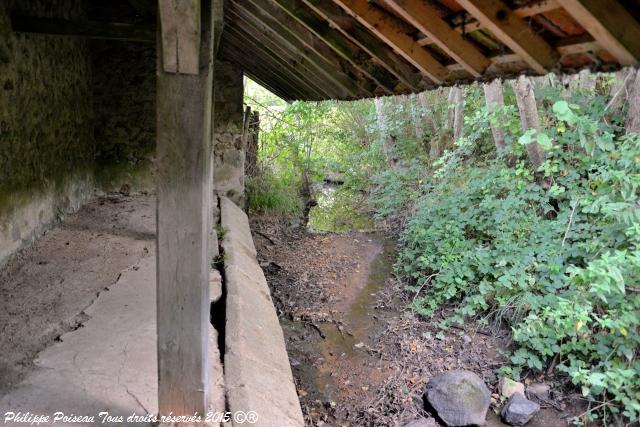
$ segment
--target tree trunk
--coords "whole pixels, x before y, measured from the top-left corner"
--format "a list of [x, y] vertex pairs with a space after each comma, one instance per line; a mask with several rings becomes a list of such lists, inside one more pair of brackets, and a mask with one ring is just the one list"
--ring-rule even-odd
[[640, 133], [640, 70], [632, 77], [633, 82], [630, 88], [630, 92], [628, 100], [628, 109], [626, 123], [626, 133]]
[[457, 96], [458, 87], [454, 86], [450, 88], [447, 101], [447, 113], [444, 126], [447, 129], [453, 130], [454, 123], [455, 117], [455, 107]]
[[424, 119], [429, 130], [431, 134], [430, 136], [434, 138], [437, 133], [437, 128], [436, 123], [433, 112], [429, 104], [429, 100], [427, 97], [427, 91], [418, 94], [418, 98], [423, 114]]
[[422, 123], [422, 117], [424, 113], [418, 100], [417, 95], [412, 95], [410, 99], [411, 111], [411, 118], [413, 123], [414, 133], [417, 143], [421, 144], [423, 140], [423, 135], [424, 133]]
[[632, 68], [625, 68], [615, 73], [615, 79], [610, 89], [610, 99], [605, 109], [609, 117], [610, 117], [622, 111], [624, 104], [629, 98], [631, 87], [635, 80], [636, 70]]
[[[516, 96], [517, 103], [520, 115], [523, 132], [532, 129], [540, 131], [539, 117], [532, 84], [529, 78], [521, 75], [513, 85]], [[527, 153], [530, 161], [536, 170], [544, 162], [544, 153], [540, 145], [534, 140], [526, 146]]]
[[457, 141], [462, 135], [463, 128], [464, 122], [464, 90], [460, 87], [456, 87], [456, 95], [454, 100], [455, 104], [454, 110], [453, 133], [453, 142]]
[[596, 75], [592, 73], [589, 69], [584, 69], [579, 72], [578, 77], [578, 89], [582, 91], [586, 94], [590, 94], [594, 95], [596, 87]]
[[[483, 86], [486, 104], [489, 112], [494, 113], [504, 108], [503, 86], [502, 82], [499, 78], [489, 83], [484, 84]], [[491, 123], [491, 129], [495, 145], [498, 151], [499, 152], [503, 151], [506, 147], [505, 143], [504, 130], [497, 124]]]
[[385, 109], [384, 100], [381, 96], [375, 99], [375, 103], [378, 125], [382, 142], [383, 153], [390, 167], [394, 169], [397, 167], [397, 159], [394, 152], [396, 137], [391, 134], [387, 116]]
[[257, 158], [259, 139], [259, 130], [260, 126], [259, 111], [249, 112], [248, 117], [249, 122], [247, 129], [246, 158], [245, 156], [245, 175], [249, 177], [255, 177], [258, 175], [257, 170]]

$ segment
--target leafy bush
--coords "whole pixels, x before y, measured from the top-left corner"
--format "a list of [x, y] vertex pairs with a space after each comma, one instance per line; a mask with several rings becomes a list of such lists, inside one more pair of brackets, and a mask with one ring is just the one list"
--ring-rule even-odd
[[431, 190], [423, 196], [402, 237], [403, 246], [397, 269], [411, 281], [410, 289], [419, 295], [414, 301], [415, 310], [428, 316], [445, 302], [456, 303], [456, 314], [446, 322], [461, 322], [465, 316], [485, 315], [485, 320], [504, 321], [511, 325], [516, 349], [511, 358], [516, 373], [522, 368], [542, 369], [547, 365], [566, 373], [588, 398], [601, 403], [596, 406], [636, 421], [640, 412], [640, 364], [638, 360], [640, 319], [640, 254], [637, 249], [640, 238], [640, 136], [615, 136], [616, 129], [596, 121], [598, 110], [558, 101], [553, 104], [553, 113], [547, 117], [548, 129], [543, 135], [530, 130], [519, 137], [519, 144], [525, 145], [536, 139], [544, 148], [548, 158], [535, 176], [522, 161], [514, 169], [499, 159], [485, 163], [467, 160], [468, 142], [461, 140], [457, 151], [442, 158], [433, 177]]
[[299, 185], [300, 184], [274, 177], [270, 172], [265, 172], [258, 178], [253, 178], [247, 177], [245, 184], [248, 209], [253, 213], [266, 213], [287, 216], [294, 216], [299, 213], [302, 208], [302, 201], [298, 191]]
[[423, 179], [426, 179], [425, 169], [422, 163], [416, 160], [402, 162], [397, 169], [387, 169], [371, 178], [374, 185], [370, 197], [370, 201], [376, 212], [375, 216], [379, 219], [384, 219], [398, 212], [404, 211], [408, 204], [418, 198], [421, 194], [423, 186]]

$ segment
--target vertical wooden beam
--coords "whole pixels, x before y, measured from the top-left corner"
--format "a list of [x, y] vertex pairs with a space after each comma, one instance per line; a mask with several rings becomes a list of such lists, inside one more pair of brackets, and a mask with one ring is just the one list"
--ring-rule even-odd
[[[157, 98], [157, 295], [158, 372], [159, 414], [187, 415], [196, 412], [202, 414], [208, 410], [209, 390], [209, 356], [210, 306], [209, 289], [210, 255], [209, 248], [212, 223], [210, 202], [212, 198], [211, 165], [212, 136], [211, 131], [212, 101], [213, 41], [211, 2], [204, 1], [198, 17], [202, 38], [198, 42], [198, 67], [195, 74], [168, 73], [163, 65], [165, 43], [161, 40], [166, 31], [160, 26], [158, 37]], [[179, 27], [183, 23], [178, 20], [173, 23]], [[179, 50], [176, 56], [183, 57]]]
[[188, 74], [199, 74], [199, 62], [201, 31], [200, 0], [158, 0], [161, 31], [163, 67], [165, 72]]
[[587, 0], [562, 0], [562, 7], [582, 26], [610, 53], [623, 65], [636, 65], [640, 59], [640, 24], [625, 9], [619, 1]]
[[478, 20], [480, 24], [491, 31], [497, 38], [517, 54], [539, 74], [544, 74], [550, 71], [556, 64], [558, 57], [557, 52], [541, 37], [533, 31], [529, 24], [519, 17], [500, 0], [458, 0], [459, 4]]

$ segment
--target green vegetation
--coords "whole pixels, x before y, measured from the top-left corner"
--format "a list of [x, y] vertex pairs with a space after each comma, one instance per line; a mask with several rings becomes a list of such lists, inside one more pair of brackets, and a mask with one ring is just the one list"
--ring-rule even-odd
[[[510, 356], [511, 366], [502, 368], [502, 373], [516, 378], [530, 371], [553, 373], [567, 377], [592, 403], [586, 418], [613, 417], [618, 421], [637, 420], [640, 415], [640, 255], [640, 135], [624, 130], [625, 109], [614, 110], [609, 103], [610, 86], [616, 83], [612, 76], [599, 76], [594, 86], [586, 89], [573, 81], [571, 89], [566, 91], [554, 78], [536, 82], [535, 96], [540, 127], [523, 130], [518, 105], [521, 94], [504, 85], [504, 105], [487, 107], [481, 87], [464, 88], [464, 102], [453, 104], [445, 89], [410, 97], [351, 103], [292, 104], [283, 109], [284, 124], [267, 131], [268, 136], [289, 144], [280, 161], [270, 166], [272, 180], [300, 185], [306, 172], [315, 182], [328, 173], [340, 173], [346, 183], [340, 191], [356, 200], [364, 193], [375, 218], [399, 235], [401, 248], [395, 269], [413, 298], [412, 309], [428, 318], [445, 306], [453, 314], [440, 324], [443, 328], [473, 318], [490, 325], [511, 328], [514, 347]], [[268, 203], [257, 197], [253, 208], [285, 206], [290, 214], [295, 209], [283, 202]], [[539, 167], [533, 167], [532, 152], [538, 149], [544, 159]], [[500, 147], [492, 130], [501, 129], [504, 147]], [[463, 116], [465, 124], [461, 133], [455, 126]], [[262, 149], [259, 158], [266, 159], [270, 151]]]

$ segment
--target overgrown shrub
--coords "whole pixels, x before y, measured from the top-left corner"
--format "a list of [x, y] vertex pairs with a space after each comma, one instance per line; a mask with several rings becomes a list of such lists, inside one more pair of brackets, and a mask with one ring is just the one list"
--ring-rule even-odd
[[410, 290], [417, 293], [413, 309], [428, 316], [444, 303], [456, 303], [456, 314], [445, 322], [462, 322], [465, 316], [483, 316], [486, 321], [503, 321], [511, 325], [516, 349], [511, 358], [515, 375], [523, 368], [542, 370], [546, 366], [567, 373], [575, 385], [605, 413], [619, 413], [635, 421], [640, 412], [640, 364], [638, 360], [640, 319], [640, 254], [637, 249], [640, 238], [640, 136], [615, 136], [616, 129], [596, 120], [598, 110], [558, 101], [553, 104], [553, 113], [547, 116], [547, 133], [525, 132], [518, 141], [523, 146], [535, 139], [544, 147], [548, 158], [535, 176], [523, 161], [513, 168], [500, 159], [487, 162], [467, 160], [468, 148], [462, 140], [456, 152], [445, 155], [432, 179], [431, 188], [422, 198], [402, 237], [403, 246], [397, 269], [411, 281]]
[[416, 160], [411, 160], [400, 163], [398, 168], [394, 169], [387, 169], [371, 178], [373, 185], [370, 198], [370, 201], [375, 210], [375, 216], [379, 219], [384, 219], [399, 212], [403, 212], [408, 205], [414, 201], [422, 194], [426, 172], [423, 164]]
[[259, 177], [247, 177], [245, 184], [248, 210], [253, 213], [266, 213], [285, 216], [294, 216], [300, 213], [302, 206], [302, 200], [299, 193], [299, 183], [292, 179], [285, 180], [280, 177], [275, 177], [271, 172], [267, 171], [262, 173]]

